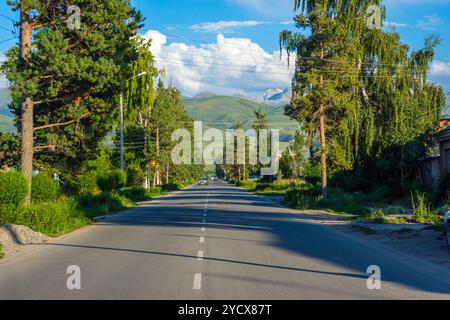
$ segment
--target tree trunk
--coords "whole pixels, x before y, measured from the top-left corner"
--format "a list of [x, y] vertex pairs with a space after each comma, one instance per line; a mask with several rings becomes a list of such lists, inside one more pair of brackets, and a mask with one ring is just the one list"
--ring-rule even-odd
[[166, 185], [169, 185], [170, 175], [170, 166], [171, 165], [167, 164], [166, 169]]
[[[322, 179], [322, 196], [325, 201], [328, 197], [328, 190], [327, 167], [327, 149], [326, 140], [325, 117], [325, 106], [322, 100], [319, 107], [320, 123], [321, 149], [321, 157]], [[320, 59], [323, 61], [324, 57], [324, 47], [322, 43], [321, 45]], [[320, 84], [323, 89], [324, 83], [324, 77], [322, 73], [320, 76]]]
[[154, 174], [153, 182], [154, 186], [161, 185], [160, 172], [160, 167], [159, 160], [160, 152], [159, 133], [159, 127], [157, 127], [156, 130], [156, 164]]
[[148, 147], [148, 119], [144, 120], [144, 159], [145, 163], [144, 168], [144, 180], [143, 185], [144, 183], [144, 189], [148, 189], [149, 187], [149, 166]]
[[[34, 116], [34, 102], [31, 96], [20, 97], [21, 125], [21, 169], [29, 185], [29, 189], [24, 202], [24, 206], [29, 206], [31, 201], [31, 190], [33, 167], [33, 146]], [[21, 6], [20, 21], [20, 53], [21, 57], [26, 63], [28, 66], [31, 52], [31, 40], [32, 28], [29, 17], [29, 10], [25, 9]]]

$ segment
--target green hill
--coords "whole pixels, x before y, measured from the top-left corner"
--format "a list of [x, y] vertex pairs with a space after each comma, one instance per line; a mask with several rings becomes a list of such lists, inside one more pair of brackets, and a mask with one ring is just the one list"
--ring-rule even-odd
[[209, 96], [211, 97], [186, 99], [185, 104], [188, 114], [198, 121], [203, 121], [205, 126], [216, 128], [223, 130], [234, 127], [239, 121], [245, 129], [249, 129], [252, 123], [255, 118], [254, 111], [261, 107], [265, 113], [271, 129], [279, 129], [282, 141], [287, 141], [291, 140], [295, 133], [297, 126], [296, 122], [291, 120], [285, 115], [283, 106], [271, 106], [254, 102], [236, 97], [226, 96]]

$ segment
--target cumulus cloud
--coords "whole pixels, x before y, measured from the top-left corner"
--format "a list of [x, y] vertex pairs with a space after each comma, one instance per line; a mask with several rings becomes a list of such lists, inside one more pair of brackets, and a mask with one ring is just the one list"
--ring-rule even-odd
[[271, 21], [258, 21], [251, 20], [247, 21], [227, 21], [211, 22], [196, 24], [190, 27], [195, 31], [209, 32], [216, 33], [214, 32], [227, 33], [233, 33], [235, 28], [252, 27], [263, 25], [271, 24]]
[[280, 52], [267, 52], [256, 43], [246, 38], [228, 38], [219, 33], [215, 43], [197, 45], [192, 45], [184, 43], [168, 43], [166, 36], [158, 31], [150, 30], [142, 36], [152, 40], [151, 50], [157, 62], [157, 67], [166, 70], [166, 77], [177, 87], [181, 90], [184, 95], [192, 96], [200, 92], [208, 91], [220, 94], [230, 95], [235, 94], [256, 95], [271, 88], [284, 88], [290, 85], [294, 69], [293, 65], [288, 70], [286, 54], [280, 59]]
[[450, 62], [446, 62], [438, 60], [437, 60], [432, 63], [430, 71], [430, 75], [435, 76], [437, 76], [450, 77]]

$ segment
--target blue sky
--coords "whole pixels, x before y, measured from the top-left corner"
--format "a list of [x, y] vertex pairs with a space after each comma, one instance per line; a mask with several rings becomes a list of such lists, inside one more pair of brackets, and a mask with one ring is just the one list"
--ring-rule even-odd
[[[167, 78], [180, 87], [185, 94], [190, 95], [203, 91], [212, 91], [225, 94], [241, 94], [256, 95], [270, 88], [289, 86], [292, 70], [288, 70], [284, 61], [280, 61], [276, 52], [278, 48], [278, 35], [281, 30], [294, 28], [289, 23], [292, 19], [293, 0], [179, 0], [175, 1], [161, 0], [132, 0], [133, 4], [142, 11], [147, 20], [143, 33], [154, 41], [154, 54], [159, 58], [158, 66], [167, 69]], [[415, 49], [422, 47], [424, 37], [436, 32], [442, 37], [443, 42], [436, 52], [436, 62], [432, 68], [430, 79], [443, 85], [450, 92], [450, 0], [385, 0], [388, 22], [395, 24], [403, 42]], [[5, 29], [11, 29], [12, 22], [0, 15], [0, 52], [4, 52], [15, 40], [2, 42], [12, 37]], [[9, 10], [4, 0], [0, 0], [0, 13], [12, 18], [16, 18]], [[216, 68], [210, 67], [215, 62]], [[245, 72], [238, 72], [244, 68]]]

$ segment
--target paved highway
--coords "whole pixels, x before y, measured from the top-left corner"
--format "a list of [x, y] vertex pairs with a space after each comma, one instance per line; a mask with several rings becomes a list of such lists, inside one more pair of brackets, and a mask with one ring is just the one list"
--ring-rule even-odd
[[[265, 198], [250, 194], [244, 190], [220, 182], [207, 186], [195, 186], [149, 202], [122, 214], [111, 216], [54, 243], [43, 246], [34, 251], [0, 264], [0, 299], [262, 299], [450, 299], [450, 270], [418, 260], [388, 248], [357, 239], [328, 227], [302, 220], [293, 210], [287, 209]], [[381, 269], [381, 290], [368, 290], [366, 268], [377, 264]], [[81, 290], [68, 290], [67, 283], [69, 266], [79, 266]]]

